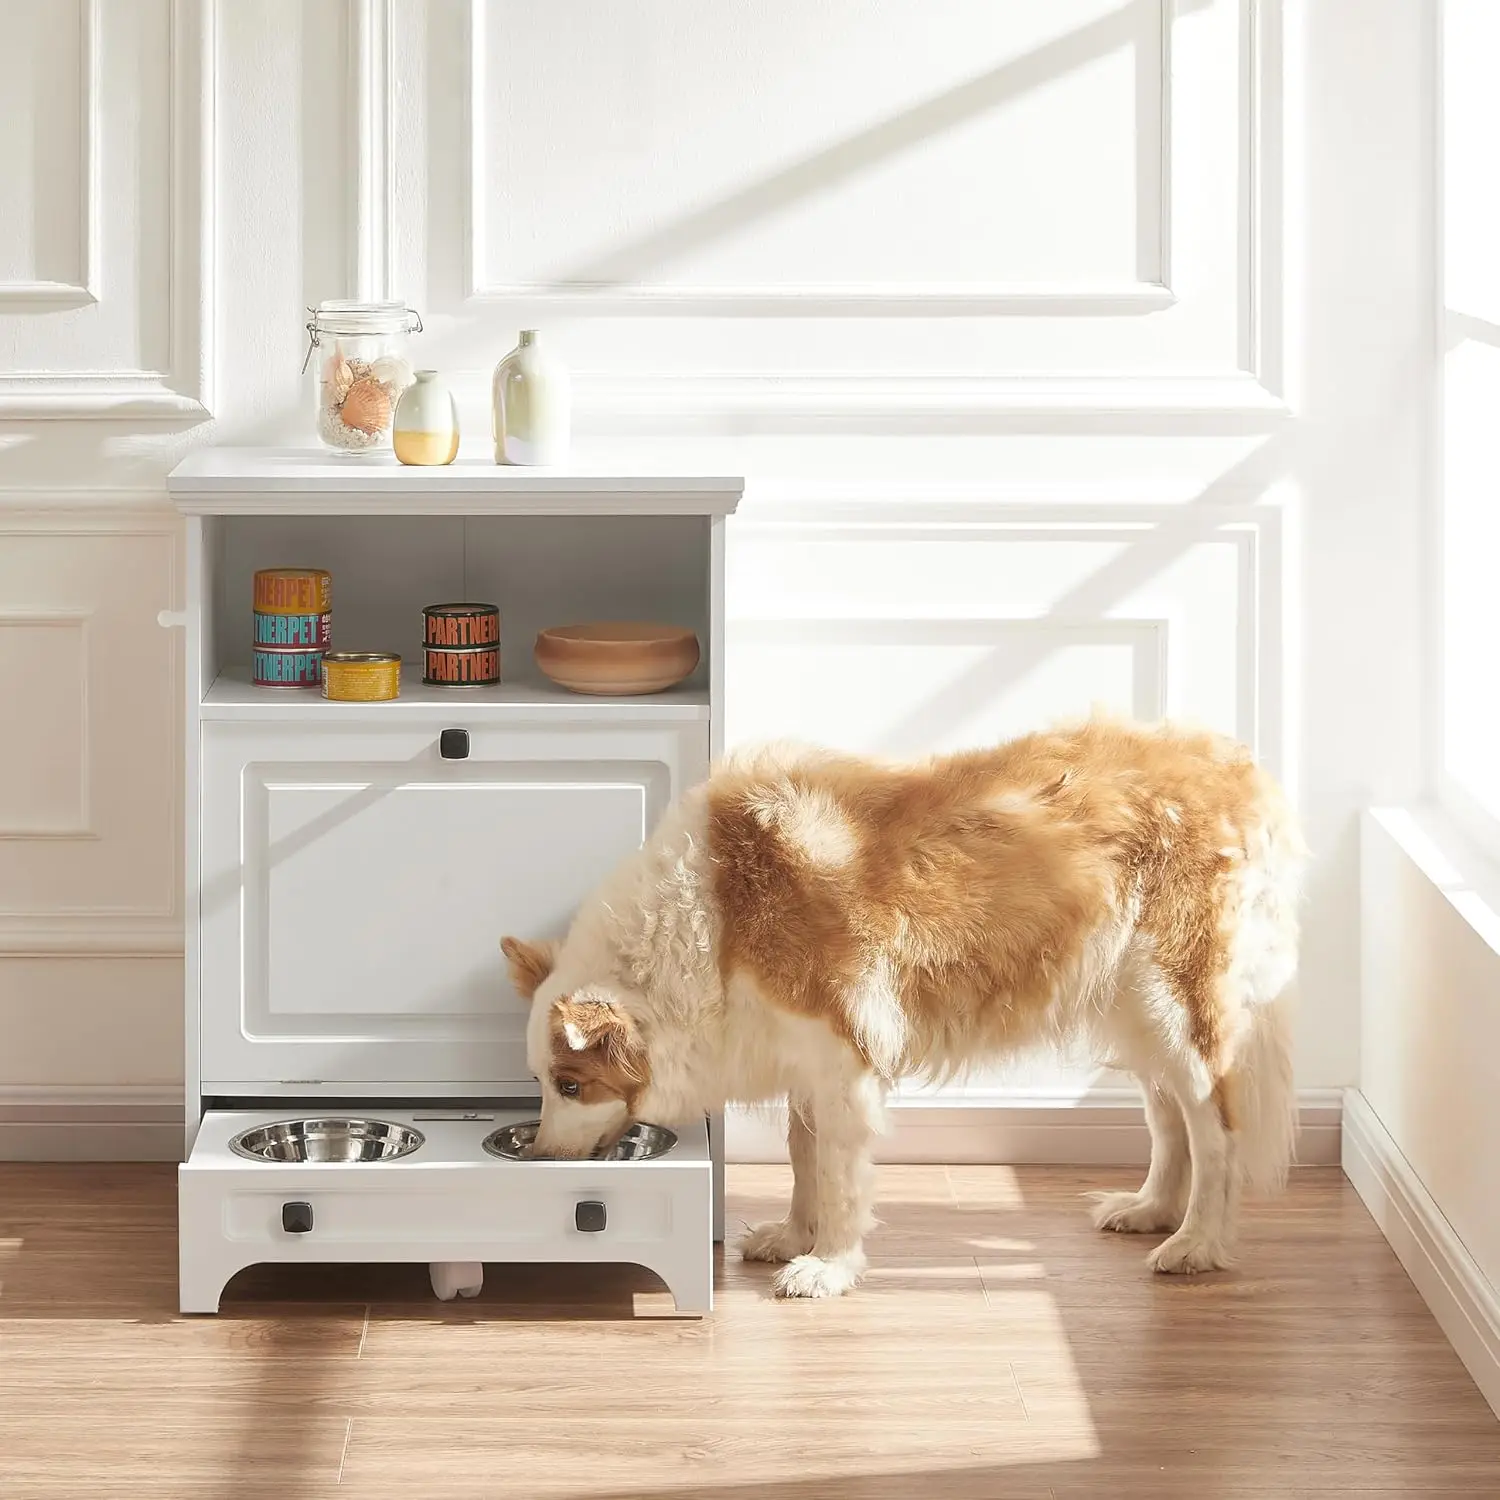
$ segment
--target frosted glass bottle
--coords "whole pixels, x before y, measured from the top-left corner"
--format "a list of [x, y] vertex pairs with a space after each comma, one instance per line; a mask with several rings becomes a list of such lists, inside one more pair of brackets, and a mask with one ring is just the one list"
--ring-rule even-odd
[[449, 389], [437, 379], [437, 372], [430, 370], [415, 371], [415, 380], [402, 395], [394, 416], [393, 447], [397, 458], [404, 464], [425, 466], [450, 465], [457, 456], [460, 438], [456, 403]]
[[496, 366], [493, 382], [493, 426], [496, 464], [548, 466], [564, 463], [568, 453], [571, 419], [571, 386], [567, 369], [542, 342], [537, 330], [521, 331], [518, 346]]

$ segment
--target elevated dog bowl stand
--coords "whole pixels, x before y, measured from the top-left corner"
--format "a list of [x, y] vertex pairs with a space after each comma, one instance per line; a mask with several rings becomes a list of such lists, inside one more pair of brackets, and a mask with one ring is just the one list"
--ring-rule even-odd
[[[744, 489], [740, 478], [527, 470], [464, 462], [436, 469], [283, 450], [200, 449], [169, 476], [169, 493], [187, 520], [187, 608], [162, 622], [185, 630], [187, 1156], [179, 1172], [180, 1303], [184, 1312], [216, 1313], [224, 1286], [237, 1271], [260, 1262], [427, 1262], [438, 1297], [477, 1293], [486, 1262], [638, 1262], [660, 1275], [684, 1314], [712, 1310], [712, 1243], [723, 1236], [722, 1119], [691, 1124], [665, 1154], [641, 1161], [503, 1161], [482, 1149], [492, 1129], [537, 1115], [538, 1093], [524, 1050], [527, 1004], [510, 989], [499, 937], [560, 937], [581, 898], [645, 837], [674, 798], [705, 775], [722, 727], [724, 528]], [[325, 567], [332, 575], [334, 648], [401, 653], [401, 696], [383, 704], [328, 703], [315, 689], [260, 689], [249, 684], [252, 572], [269, 567]], [[685, 624], [698, 632], [703, 661], [688, 682], [663, 694], [613, 698], [572, 695], [536, 672], [530, 650], [539, 628], [604, 618]], [[424, 1139], [409, 1155], [366, 1161], [270, 1161], [237, 1155], [230, 1142], [250, 1128], [311, 1117], [369, 1118], [415, 1129]], [[422, 685], [420, 648], [423, 605], [470, 600], [500, 606], [502, 683], [460, 690]]]
[[680, 1133], [677, 1145], [661, 1158], [634, 1162], [502, 1162], [484, 1152], [481, 1140], [496, 1126], [529, 1117], [524, 1111], [451, 1111], [448, 1119], [433, 1119], [433, 1111], [381, 1108], [379, 1118], [416, 1127], [426, 1140], [414, 1154], [388, 1163], [251, 1163], [232, 1154], [229, 1140], [271, 1116], [266, 1110], [208, 1111], [179, 1179], [180, 1295], [184, 1312], [217, 1312], [221, 1290], [236, 1272], [256, 1263], [359, 1262], [428, 1262], [435, 1293], [444, 1299], [481, 1290], [485, 1262], [638, 1263], [657, 1273], [672, 1293], [679, 1313], [707, 1313], [712, 1307], [713, 1185], [705, 1121]]

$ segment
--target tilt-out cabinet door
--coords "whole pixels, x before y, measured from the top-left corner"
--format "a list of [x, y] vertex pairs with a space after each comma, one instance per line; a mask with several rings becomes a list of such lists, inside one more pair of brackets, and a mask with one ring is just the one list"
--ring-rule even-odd
[[503, 934], [561, 937], [580, 901], [644, 840], [673, 797], [706, 774], [709, 739], [705, 723], [639, 723], [626, 727], [493, 727], [452, 718], [380, 724], [209, 722], [202, 727], [198, 1046], [204, 1092], [228, 1095], [409, 1092], [458, 1095], [535, 1089], [525, 1055], [526, 1004], [512, 990], [499, 944]]

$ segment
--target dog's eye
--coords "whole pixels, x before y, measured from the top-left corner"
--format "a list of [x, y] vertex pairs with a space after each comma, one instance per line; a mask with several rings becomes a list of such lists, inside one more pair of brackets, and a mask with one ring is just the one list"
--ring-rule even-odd
[[580, 1090], [580, 1085], [576, 1080], [567, 1078], [557, 1079], [556, 1085], [559, 1093], [565, 1097], [576, 1098]]

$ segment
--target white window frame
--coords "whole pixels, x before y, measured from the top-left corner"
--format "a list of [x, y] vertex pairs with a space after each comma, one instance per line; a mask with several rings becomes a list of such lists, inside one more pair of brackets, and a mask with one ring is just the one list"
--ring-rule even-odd
[[[1465, 314], [1448, 306], [1448, 216], [1447, 165], [1448, 102], [1447, 35], [1454, 4], [1440, 0], [1433, 35], [1434, 118], [1432, 122], [1433, 158], [1433, 208], [1435, 325], [1439, 339], [1434, 353], [1430, 419], [1431, 447], [1428, 476], [1426, 581], [1429, 601], [1430, 662], [1433, 666], [1423, 706], [1433, 793], [1438, 804], [1481, 851], [1500, 866], [1500, 811], [1491, 811], [1450, 768], [1448, 725], [1449, 691], [1456, 667], [1448, 644], [1446, 550], [1449, 517], [1446, 462], [1448, 406], [1445, 376], [1455, 318]], [[1500, 704], [1500, 638], [1496, 638], [1493, 693]], [[1495, 747], [1496, 783], [1500, 787], [1500, 744]], [[1500, 591], [1500, 556], [1496, 555], [1496, 588]], [[1500, 473], [1496, 473], [1497, 510], [1500, 510]], [[1500, 214], [1500, 185], [1497, 181], [1497, 210]], [[1494, 271], [1500, 282], [1499, 262]]]

